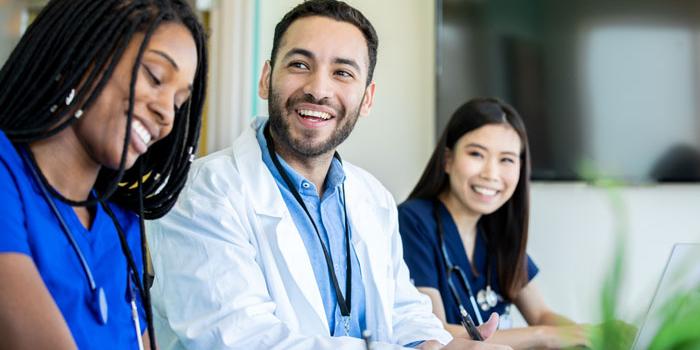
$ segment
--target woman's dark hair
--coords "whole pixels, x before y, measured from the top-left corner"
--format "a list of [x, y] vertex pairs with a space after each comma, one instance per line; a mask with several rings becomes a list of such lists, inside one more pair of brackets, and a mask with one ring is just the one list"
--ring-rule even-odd
[[[13, 143], [27, 143], [47, 138], [60, 132], [78, 120], [72, 113], [90, 108], [110, 79], [126, 48], [136, 33], [145, 33], [131, 76], [129, 108], [125, 128], [129, 131], [133, 115], [135, 82], [142, 56], [152, 34], [161, 24], [173, 22], [182, 24], [189, 29], [197, 46], [198, 62], [190, 100], [176, 112], [172, 133], [148, 149], [131, 169], [125, 170], [128, 140], [126, 136], [118, 170], [102, 169], [95, 188], [101, 197], [87, 202], [78, 202], [57, 196], [72, 205], [92, 205], [107, 198], [135, 212], [139, 212], [139, 200], [143, 197], [143, 218], [154, 219], [163, 216], [173, 205], [185, 182], [191, 158], [197, 148], [206, 83], [207, 67], [206, 35], [196, 16], [185, 0], [52, 0], [46, 5], [21, 39], [0, 71], [0, 128]], [[74, 103], [69, 106], [63, 101], [75, 89]], [[147, 176], [143, 186], [134, 186], [143, 175]]]
[[520, 179], [511, 198], [493, 213], [481, 216], [479, 223], [486, 233], [488, 252], [491, 257], [495, 256], [499, 282], [507, 298], [513, 300], [521, 289], [528, 282], [526, 248], [528, 237], [530, 160], [526, 130], [522, 119], [513, 107], [495, 98], [475, 98], [460, 106], [451, 117], [418, 183], [409, 195], [409, 199], [415, 198], [436, 200], [441, 193], [449, 190], [449, 175], [445, 172], [446, 150], [454, 151], [455, 144], [464, 135], [485, 125], [506, 124], [512, 127], [518, 135], [522, 143], [521, 158]]
[[[94, 103], [111, 77], [125, 50], [137, 33], [144, 34], [131, 74], [129, 106], [125, 123], [126, 133], [119, 167], [115, 170], [102, 168], [95, 186], [98, 197], [85, 201], [72, 201], [51, 188], [54, 195], [73, 206], [92, 206], [107, 199], [139, 214], [145, 255], [143, 220], [160, 218], [173, 206], [184, 184], [198, 141], [206, 86], [207, 64], [206, 34], [195, 14], [185, 0], [51, 0], [29, 27], [0, 71], [0, 128], [14, 144], [25, 144], [55, 135], [73, 124]], [[198, 62], [190, 99], [176, 113], [172, 132], [147, 150], [128, 171], [125, 166], [133, 116], [135, 85], [143, 54], [155, 30], [164, 23], [180, 23], [189, 30], [196, 44]], [[144, 305], [149, 321], [149, 334], [153, 336], [151, 308], [147, 287], [144, 292]], [[67, 96], [75, 94], [71, 103], [66, 102]], [[152, 337], [151, 348], [156, 347]]]
[[294, 21], [305, 17], [318, 16], [326, 17], [338, 21], [350, 23], [359, 29], [362, 33], [367, 43], [369, 61], [368, 74], [366, 84], [368, 85], [372, 82], [373, 72], [377, 62], [378, 39], [377, 33], [370, 22], [360, 11], [341, 1], [333, 0], [307, 0], [290, 10], [275, 27], [272, 50], [271, 51], [270, 64], [274, 67], [277, 52], [283, 36]]

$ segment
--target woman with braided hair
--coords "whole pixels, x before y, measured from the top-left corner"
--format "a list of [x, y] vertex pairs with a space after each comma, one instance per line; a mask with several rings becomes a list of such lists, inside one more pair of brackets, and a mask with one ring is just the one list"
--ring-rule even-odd
[[144, 271], [145, 254], [143, 220], [161, 217], [172, 207], [184, 184], [199, 135], [207, 69], [204, 31], [185, 0], [51, 0], [28, 29], [0, 72], [0, 273], [0, 348], [23, 349], [97, 348], [102, 349], [155, 348], [148, 288]]

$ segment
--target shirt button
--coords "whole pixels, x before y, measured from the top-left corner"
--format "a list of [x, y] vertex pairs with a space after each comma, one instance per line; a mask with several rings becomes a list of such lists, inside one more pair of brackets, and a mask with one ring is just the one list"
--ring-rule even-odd
[[304, 189], [308, 189], [310, 186], [311, 185], [307, 182], [303, 182], [302, 185], [302, 186]]

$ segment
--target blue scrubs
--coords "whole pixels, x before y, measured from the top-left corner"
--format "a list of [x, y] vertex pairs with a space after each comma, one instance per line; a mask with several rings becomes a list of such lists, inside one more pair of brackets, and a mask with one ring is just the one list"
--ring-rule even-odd
[[[420, 199], [411, 199], [401, 204], [398, 209], [400, 230], [404, 251], [404, 259], [408, 266], [411, 278], [416, 287], [428, 287], [437, 289], [440, 293], [444, 304], [447, 322], [453, 324], [459, 324], [461, 319], [458, 308], [450, 291], [447, 282], [446, 268], [440, 247], [437, 231], [437, 224], [433, 214], [433, 201]], [[478, 274], [474, 273], [466, 254], [465, 248], [460, 237], [454, 221], [445, 206], [440, 202], [438, 212], [443, 224], [445, 244], [452, 264], [457, 265], [464, 271], [475, 297], [478, 292], [487, 287], [487, 248], [484, 239], [484, 232], [479, 231], [477, 235], [473, 257], [473, 263]], [[475, 311], [469, 301], [469, 294], [456, 276], [451, 276], [452, 282], [458, 291], [463, 305], [474, 321], [477, 322]], [[502, 316], [511, 303], [502, 296], [496, 306], [486, 311], [478, 310], [485, 322], [493, 311]], [[495, 258], [491, 258], [491, 287], [499, 296], [503, 295], [498, 279]], [[532, 279], [538, 273], [538, 268], [528, 255], [528, 280]]]
[[[0, 253], [17, 253], [27, 255], [35, 264], [44, 282], [68, 325], [74, 339], [80, 349], [137, 349], [138, 345], [133, 322], [127, 280], [127, 262], [122, 252], [117, 232], [111, 219], [101, 206], [96, 206], [93, 224], [89, 230], [84, 227], [71, 207], [54, 197], [54, 202], [86, 259], [98, 287], [102, 287], [106, 293], [108, 308], [108, 322], [103, 326], [90, 308], [97, 305], [87, 279], [76, 253], [70, 244], [58, 221], [34, 179], [28, 166], [4, 133], [0, 132], [0, 201], [2, 208], [0, 219]], [[123, 229], [141, 276], [142, 266], [138, 216], [113, 204], [109, 204]], [[131, 284], [137, 300], [140, 316], [141, 334], [146, 326], [144, 311], [136, 287]], [[39, 333], [41, 328], [34, 330]]]

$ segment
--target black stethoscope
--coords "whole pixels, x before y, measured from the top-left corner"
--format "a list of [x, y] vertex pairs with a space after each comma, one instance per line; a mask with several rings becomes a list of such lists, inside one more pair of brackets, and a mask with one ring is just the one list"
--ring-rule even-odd
[[479, 325], [484, 323], [480, 310], [487, 311], [496, 306], [499, 300], [497, 293], [491, 287], [491, 273], [490, 258], [487, 257], [487, 284], [486, 288], [479, 291], [475, 297], [464, 271], [457, 265], [452, 264], [445, 243], [443, 225], [439, 211], [439, 201], [435, 200], [433, 204], [433, 215], [436, 221], [438, 238], [444, 262], [445, 262], [448, 286], [454, 299], [460, 310], [464, 308], [463, 304], [451, 277], [455, 273], [461, 283], [462, 286], [468, 293], [471, 306], [476, 316]]
[[[105, 325], [108, 320], [108, 313], [109, 309], [105, 291], [102, 287], [97, 285], [88, 263], [73, 235], [72, 232], [57, 207], [46, 186], [28, 149], [18, 150], [29, 168], [35, 181], [38, 185], [46, 201], [59, 222], [66, 237], [76, 254], [87, 279], [92, 294], [89, 308], [100, 324]], [[140, 330], [140, 323], [135, 295], [132, 288], [133, 278], [140, 293], [142, 293], [140, 282], [137, 277], [138, 273], [132, 269], [132, 265], [135, 266], [130, 253], [124, 250], [128, 248], [125, 241], [124, 234], [111, 209], [103, 202], [99, 202], [112, 220], [120, 236], [122, 252], [129, 261], [127, 265], [127, 289], [129, 294], [132, 317], [138, 342], [139, 350], [143, 350], [143, 345], [142, 336]]]
[[[350, 245], [349, 229], [344, 182], [342, 185], [342, 192], [344, 219], [344, 228], [346, 255], [346, 294], [344, 298], [337, 279], [332, 258], [321, 237], [320, 232], [315, 222], [301, 196], [281, 164], [275, 152], [274, 142], [271, 136], [269, 122], [264, 128], [263, 133], [267, 143], [269, 155], [275, 167], [282, 177], [288, 188], [292, 193], [298, 203], [303, 209], [314, 228], [317, 237], [322, 249], [339, 307], [341, 311], [345, 335], [348, 336], [350, 331], [352, 276], [351, 256]], [[342, 164], [342, 160], [336, 151], [333, 156]]]

